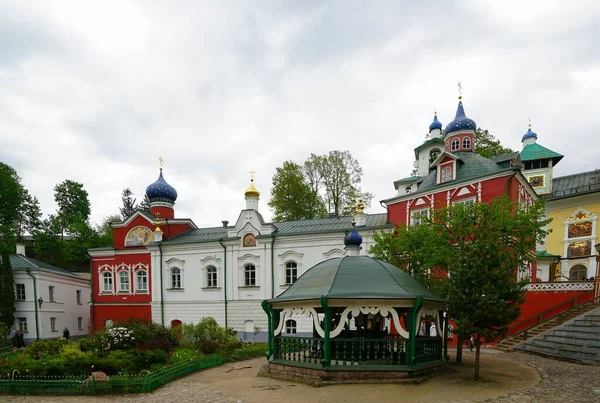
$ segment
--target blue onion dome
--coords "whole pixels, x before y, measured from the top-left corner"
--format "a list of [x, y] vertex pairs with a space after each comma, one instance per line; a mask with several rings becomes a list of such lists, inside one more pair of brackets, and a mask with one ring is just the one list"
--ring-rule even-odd
[[430, 124], [429, 129], [430, 132], [435, 129], [442, 129], [442, 123], [440, 122], [439, 121], [437, 117], [437, 111], [434, 115], [434, 118], [432, 123]]
[[463, 105], [462, 100], [460, 100], [458, 106], [456, 114], [455, 119], [449, 123], [446, 127], [444, 132], [446, 136], [454, 132], [465, 130], [471, 130], [475, 131], [477, 127], [476, 123], [471, 118], [466, 117]]
[[537, 140], [537, 134], [531, 130], [531, 125], [530, 125], [527, 132], [523, 135], [522, 140], [523, 141], [527, 140], [525, 139], [533, 138]]
[[148, 186], [146, 190], [146, 194], [151, 201], [164, 201], [174, 203], [177, 198], [177, 192], [174, 187], [173, 187], [166, 182], [163, 177], [162, 169], [161, 167], [159, 178], [153, 183]]
[[353, 221], [353, 225], [351, 230], [347, 235], [344, 240], [344, 244], [347, 246], [353, 246], [357, 247], [361, 245], [362, 241], [362, 237], [358, 232], [355, 227], [355, 223]]

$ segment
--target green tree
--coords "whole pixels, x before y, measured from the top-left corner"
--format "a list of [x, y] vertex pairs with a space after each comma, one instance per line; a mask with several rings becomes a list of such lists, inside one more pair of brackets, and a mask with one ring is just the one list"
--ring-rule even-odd
[[0, 162], [0, 251], [14, 252], [14, 243], [19, 231], [19, 222], [21, 215], [24, 196], [25, 192], [20, 179], [15, 170], [7, 164]]
[[324, 203], [317, 192], [307, 183], [301, 166], [291, 161], [285, 161], [282, 166], [276, 168], [276, 172], [272, 180], [271, 196], [268, 205], [273, 211], [273, 220], [277, 222], [292, 220], [311, 219], [323, 217], [327, 214]]
[[90, 204], [88, 196], [88, 192], [84, 189], [83, 184], [70, 180], [67, 180], [55, 186], [55, 200], [58, 207], [56, 216], [61, 227], [61, 236], [75, 232], [77, 227], [80, 231], [81, 227], [80, 224], [83, 222], [87, 223], [91, 210]]
[[0, 275], [0, 325], [8, 329], [14, 325], [15, 319], [14, 315], [15, 309], [15, 298], [13, 274], [10, 259], [10, 255], [7, 250], [3, 250], [1, 255], [2, 261], [0, 266], [1, 270]]
[[484, 157], [489, 158], [500, 155], [512, 152], [514, 151], [510, 148], [506, 148], [501, 145], [500, 141], [495, 138], [488, 130], [484, 130], [478, 127], [475, 133], [475, 139], [474, 144], [476, 153]]
[[136, 200], [133, 196], [133, 192], [128, 187], [122, 191], [122, 198], [121, 196], [122, 203], [122, 207], [119, 208], [121, 215], [123, 221], [127, 220], [134, 213], [136, 209]]
[[[350, 203], [360, 192], [359, 187], [362, 178], [363, 172], [358, 161], [354, 159], [349, 151], [344, 151], [334, 150], [325, 155], [318, 155], [312, 154], [304, 164], [305, 175], [307, 178], [307, 182], [312, 189], [322, 194], [326, 207], [338, 217], [343, 213], [344, 206]], [[366, 205], [369, 206], [372, 196], [370, 193], [363, 193], [362, 197]]]
[[111, 226], [112, 223], [117, 223], [121, 222], [121, 217], [119, 214], [116, 214], [105, 217], [100, 225], [97, 225], [95, 230], [99, 237], [100, 246], [112, 246], [114, 242], [114, 234], [113, 230]]
[[145, 211], [150, 212], [151, 205], [150, 200], [147, 195], [148, 194], [145, 194], [143, 200], [138, 204], [137, 208]]
[[27, 189], [23, 188], [23, 197], [21, 207], [19, 210], [19, 216], [17, 224], [17, 241], [21, 242], [24, 234], [27, 233], [32, 234], [41, 224], [42, 213], [38, 199], [34, 196], [30, 195]]
[[371, 251], [378, 257], [403, 268], [412, 266], [421, 273], [414, 271], [415, 278], [428, 287], [432, 276], [424, 276], [428, 269], [434, 267], [450, 275], [438, 289], [438, 295], [448, 297], [448, 315], [455, 321], [459, 335], [473, 335], [476, 352], [476, 363], [474, 373], [474, 381], [479, 379], [481, 343], [491, 341], [504, 334], [507, 326], [518, 318], [524, 297], [527, 269], [535, 260], [534, 252], [537, 242], [542, 242], [548, 232], [543, 229], [550, 221], [544, 218], [544, 205], [541, 200], [524, 209], [504, 196], [487, 203], [479, 203], [468, 205], [459, 204], [451, 207], [435, 210], [431, 219], [423, 218], [421, 225], [413, 226], [407, 229], [399, 229], [390, 235], [379, 234]]

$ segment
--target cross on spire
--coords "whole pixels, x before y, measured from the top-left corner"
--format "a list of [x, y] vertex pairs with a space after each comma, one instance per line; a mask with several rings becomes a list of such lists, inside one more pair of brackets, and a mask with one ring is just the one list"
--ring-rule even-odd
[[163, 169], [164, 161], [163, 157], [161, 155], [158, 159], [161, 171]]
[[462, 86], [459, 80], [458, 84], [459, 96], [459, 100], [462, 99]]
[[251, 180], [252, 181], [254, 180], [255, 174], [256, 173], [252, 168], [249, 172]]

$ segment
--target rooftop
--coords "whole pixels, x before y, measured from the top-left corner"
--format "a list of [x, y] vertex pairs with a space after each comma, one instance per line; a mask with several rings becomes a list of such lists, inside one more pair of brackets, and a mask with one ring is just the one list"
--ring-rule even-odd
[[[73, 272], [48, 264], [26, 256], [15, 254], [11, 254], [10, 259], [11, 265], [13, 270], [20, 271], [32, 270], [33, 271], [42, 271], [66, 276], [79, 279], [86, 280], [86, 278], [79, 275]], [[1, 263], [1, 256], [0, 261]]]
[[529, 144], [524, 147], [520, 154], [521, 161], [529, 161], [547, 159], [552, 159], [554, 165], [556, 165], [564, 156], [546, 148], [536, 143], [533, 144]]
[[600, 192], [600, 169], [597, 170], [585, 172], [559, 177], [552, 178], [552, 193], [543, 195], [540, 196], [546, 199], [558, 199], [592, 193], [596, 192]]

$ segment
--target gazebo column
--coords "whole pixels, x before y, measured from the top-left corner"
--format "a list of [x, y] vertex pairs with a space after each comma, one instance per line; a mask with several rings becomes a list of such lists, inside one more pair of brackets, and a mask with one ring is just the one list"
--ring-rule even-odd
[[323, 367], [329, 367], [331, 362], [330, 336], [331, 324], [331, 311], [328, 305], [327, 296], [322, 296], [320, 300], [321, 306], [323, 310], [324, 314], [324, 322], [323, 320], [324, 328], [324, 344], [323, 348], [324, 354], [324, 358], [322, 362]]
[[280, 355], [280, 345], [279, 341], [275, 337], [274, 331], [278, 328], [280, 321], [280, 317], [281, 311], [273, 308], [272, 313], [272, 320], [271, 318], [272, 326], [272, 333], [271, 331], [273, 342], [273, 354], [274, 354], [276, 358], [281, 358]]
[[268, 304], [266, 300], [265, 300], [260, 304], [267, 315], [268, 321], [268, 349], [266, 353], [267, 359], [270, 359], [273, 354], [274, 340], [274, 329], [276, 328], [273, 324], [273, 308]]
[[417, 324], [419, 320], [418, 316], [419, 312], [423, 306], [424, 302], [424, 298], [419, 296], [416, 300], [415, 305], [413, 309], [408, 311], [409, 318], [408, 322], [410, 326], [408, 330], [409, 334], [409, 339], [407, 345], [407, 350], [406, 354], [408, 361], [407, 359], [406, 365], [413, 367], [416, 365], [416, 348]]

